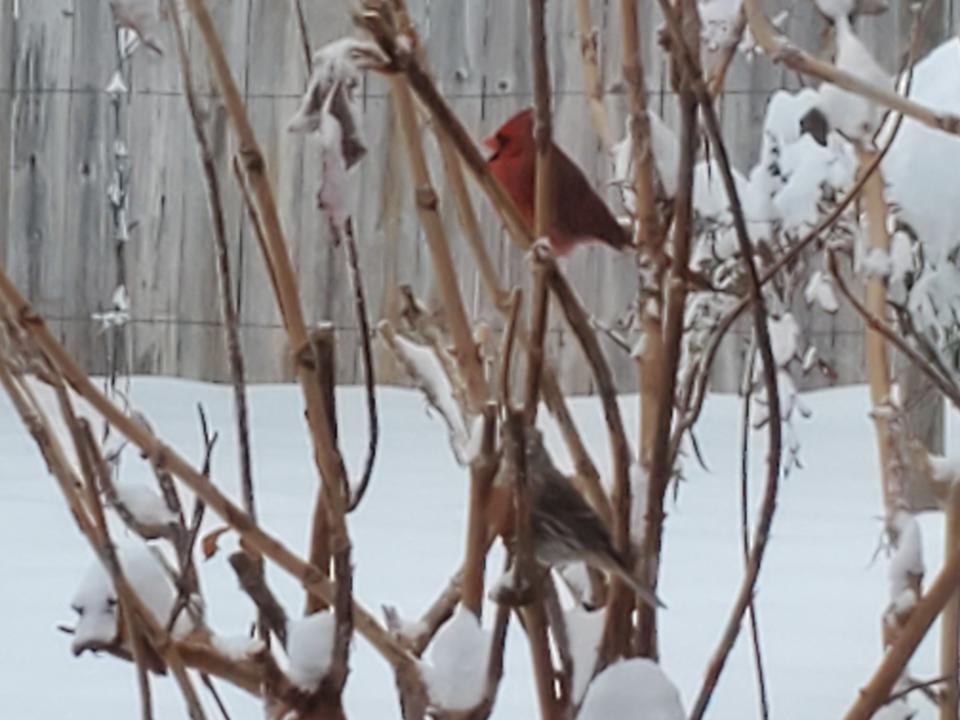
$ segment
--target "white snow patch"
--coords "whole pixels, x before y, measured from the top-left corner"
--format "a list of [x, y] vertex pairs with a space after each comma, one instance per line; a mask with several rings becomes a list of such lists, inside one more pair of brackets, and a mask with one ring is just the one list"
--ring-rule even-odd
[[[957, 200], [955, 171], [960, 165], [960, 138], [928, 127], [907, 117], [882, 165], [884, 177], [888, 184], [887, 199], [899, 207], [898, 212], [915, 231], [924, 248], [924, 254], [932, 264], [939, 264], [960, 242], [960, 204]], [[909, 98], [941, 112], [960, 114], [960, 73], [955, 71], [960, 65], [960, 39], [953, 37], [933, 50], [916, 64]]]
[[116, 482], [117, 500], [130, 511], [139, 522], [145, 525], [155, 526], [166, 525], [176, 521], [176, 516], [167, 506], [161, 495], [153, 488], [138, 480], [126, 480]]
[[897, 511], [891, 519], [891, 525], [896, 535], [896, 542], [894, 552], [889, 564], [889, 572], [891, 599], [895, 603], [900, 602], [901, 597], [905, 592], [913, 593], [913, 585], [911, 579], [923, 575], [924, 571], [923, 548], [920, 527], [914, 515], [905, 511]]
[[882, 279], [890, 275], [892, 268], [891, 258], [888, 252], [882, 248], [873, 246], [861, 260], [861, 269], [867, 278], [874, 277]]
[[241, 661], [247, 659], [263, 650], [265, 646], [261, 640], [244, 635], [227, 636], [213, 635], [211, 641], [214, 647], [221, 653], [232, 661]]
[[786, 312], [779, 318], [769, 317], [768, 324], [772, 354], [777, 367], [782, 367], [786, 365], [793, 359], [798, 356], [798, 349], [800, 338], [800, 328], [792, 313]]
[[930, 454], [929, 459], [932, 475], [934, 480], [940, 482], [947, 482], [954, 483], [960, 481], [960, 456], [942, 456]]
[[812, 273], [804, 291], [804, 295], [805, 301], [809, 304], [815, 303], [823, 310], [828, 313], [832, 314], [837, 312], [839, 307], [834, 291], [833, 282], [830, 276], [819, 270]]
[[[650, 127], [650, 139], [655, 169], [667, 196], [672, 197], [676, 194], [678, 181], [679, 142], [676, 135], [655, 112], [648, 111]], [[634, 162], [635, 157], [629, 123], [631, 118], [627, 117], [624, 138], [611, 149], [614, 164], [612, 181], [620, 187], [625, 208], [631, 213], [636, 212], [636, 196], [634, 190], [635, 173]]]
[[[877, 104], [859, 95], [849, 92], [829, 83], [824, 83], [819, 87], [820, 99], [818, 104], [832, 128], [838, 130], [851, 140], [868, 141], [877, 128], [884, 112]], [[846, 72], [878, 88], [893, 91], [893, 82], [889, 74], [883, 70], [863, 43], [854, 32], [845, 16], [836, 20], [837, 68]]]
[[641, 717], [645, 720], [686, 720], [678, 690], [658, 665], [647, 658], [635, 658], [628, 660], [622, 660], [607, 667], [591, 684], [578, 720], [609, 720], [613, 718]]
[[[75, 653], [92, 643], [110, 643], [117, 637], [117, 596], [112, 579], [98, 560], [89, 566], [71, 603], [79, 618], [72, 646]], [[123, 575], [132, 589], [161, 625], [166, 625], [174, 607], [177, 595], [169, 574], [153, 550], [143, 542], [119, 547], [117, 553]], [[182, 611], [173, 630], [174, 637], [182, 637], [190, 632], [194, 625], [189, 612]]]
[[332, 660], [335, 637], [336, 618], [332, 611], [320, 611], [299, 619], [288, 622], [288, 633], [287, 654], [289, 662], [288, 674], [291, 681], [304, 690], [309, 692], [316, 689], [329, 670]]
[[470, 709], [482, 702], [486, 689], [486, 681], [491, 639], [490, 632], [481, 628], [475, 615], [460, 605], [452, 617], [440, 629], [429, 646], [429, 663], [422, 664], [422, 672], [432, 702], [447, 711], [461, 711]]

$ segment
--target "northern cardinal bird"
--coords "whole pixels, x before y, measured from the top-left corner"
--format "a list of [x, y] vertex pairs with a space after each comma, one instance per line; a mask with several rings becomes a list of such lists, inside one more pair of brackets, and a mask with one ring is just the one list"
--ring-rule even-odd
[[[620, 251], [631, 244], [629, 234], [618, 222], [577, 165], [556, 145], [552, 144], [551, 167], [551, 191], [549, 240], [554, 251], [558, 256], [567, 255], [577, 244], [587, 242], [603, 242]], [[528, 108], [509, 118], [484, 144], [494, 152], [488, 161], [489, 169], [505, 188], [524, 216], [532, 225], [534, 220], [535, 194], [536, 150], [533, 133], [534, 117], [533, 108]]]

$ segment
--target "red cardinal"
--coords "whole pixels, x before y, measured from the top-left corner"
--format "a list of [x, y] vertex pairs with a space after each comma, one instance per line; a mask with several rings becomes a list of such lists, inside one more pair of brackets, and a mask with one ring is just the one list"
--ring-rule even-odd
[[[577, 244], [587, 242], [603, 242], [620, 251], [631, 243], [628, 233], [617, 221], [580, 169], [560, 148], [553, 143], [551, 161], [551, 198], [549, 240], [555, 253], [559, 256], [567, 255]], [[494, 152], [488, 161], [489, 169], [505, 188], [521, 212], [532, 225], [534, 220], [536, 151], [533, 133], [534, 123], [533, 108], [527, 108], [511, 118], [483, 143]]]

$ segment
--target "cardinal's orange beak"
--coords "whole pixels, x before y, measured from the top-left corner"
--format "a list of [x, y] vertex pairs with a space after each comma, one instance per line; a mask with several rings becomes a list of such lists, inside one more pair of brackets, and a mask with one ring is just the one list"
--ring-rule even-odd
[[489, 162], [500, 149], [496, 135], [492, 135], [482, 141], [482, 145], [490, 151], [485, 158]]

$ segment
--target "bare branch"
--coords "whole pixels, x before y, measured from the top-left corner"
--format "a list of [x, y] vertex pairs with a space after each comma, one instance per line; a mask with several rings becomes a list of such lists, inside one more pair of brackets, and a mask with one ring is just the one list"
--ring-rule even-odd
[[250, 597], [260, 614], [267, 629], [275, 634], [285, 649], [287, 645], [287, 614], [268, 586], [263, 573], [262, 562], [242, 549], [230, 555], [229, 562], [235, 573], [242, 589]]

